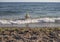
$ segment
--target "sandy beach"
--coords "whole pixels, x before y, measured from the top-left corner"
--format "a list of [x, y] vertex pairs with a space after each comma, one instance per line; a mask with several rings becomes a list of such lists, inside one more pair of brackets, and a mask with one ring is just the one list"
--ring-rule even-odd
[[0, 28], [0, 42], [60, 42], [60, 28], [56, 27], [58, 28], [45, 28], [47, 27], [43, 28], [25, 28], [27, 27], [23, 28], [24, 27], [20, 28], [12, 28], [14, 27], [10, 28], [4, 27], [5, 28]]

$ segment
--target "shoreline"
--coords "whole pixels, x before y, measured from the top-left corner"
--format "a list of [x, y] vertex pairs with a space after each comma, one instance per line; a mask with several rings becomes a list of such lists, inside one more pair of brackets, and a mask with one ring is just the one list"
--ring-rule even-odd
[[4, 24], [0, 24], [0, 27], [28, 27], [32, 28], [39, 27], [37, 28], [41, 27], [39, 28], [44, 27], [60, 27], [60, 23], [33, 23], [29, 24], [19, 24], [21, 25], [13, 24], [12, 25], [6, 24], [2, 25]]

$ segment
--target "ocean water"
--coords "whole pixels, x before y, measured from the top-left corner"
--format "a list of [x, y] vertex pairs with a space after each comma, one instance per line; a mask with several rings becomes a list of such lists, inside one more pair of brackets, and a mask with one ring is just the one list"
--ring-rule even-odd
[[[60, 2], [0, 2], [0, 19], [16, 19], [25, 18], [23, 17], [27, 14], [25, 13], [31, 14], [29, 15], [33, 18], [42, 17], [47, 17], [48, 18], [49, 17], [54, 18], [52, 17], [57, 18], [57, 16], [60, 20]], [[60, 23], [32, 23], [34, 24], [29, 24], [29, 27], [60, 27]], [[2, 25], [0, 21], [0, 27], [26, 27], [26, 24], [18, 24], [20, 25], [16, 24], [11, 25], [13, 24], [4, 24], [4, 21]], [[7, 23], [8, 23], [8, 22], [7, 21]]]
[[29, 15], [34, 18], [35, 17], [60, 17], [60, 3], [54, 2], [55, 3], [49, 2], [0, 2], [0, 20], [2, 18], [11, 19], [11, 18], [15, 19], [24, 18], [25, 14], [27, 13], [31, 14]]

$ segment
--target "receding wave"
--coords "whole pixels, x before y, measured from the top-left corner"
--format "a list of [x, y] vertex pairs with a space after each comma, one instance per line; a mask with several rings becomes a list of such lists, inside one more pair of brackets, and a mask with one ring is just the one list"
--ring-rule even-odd
[[0, 24], [21, 24], [32, 23], [45, 23], [43, 22], [48, 23], [53, 23], [51, 22], [56, 23], [60, 23], [60, 18], [36, 18], [34, 19], [30, 19], [18, 20], [0, 20]]

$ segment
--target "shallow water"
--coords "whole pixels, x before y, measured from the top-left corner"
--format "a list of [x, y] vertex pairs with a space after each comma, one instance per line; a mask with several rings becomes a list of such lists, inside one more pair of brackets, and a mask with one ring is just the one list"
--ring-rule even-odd
[[34, 27], [32, 28], [37, 27], [60, 27], [60, 23], [32, 23], [34, 24], [29, 24], [27, 25], [29, 26], [25, 26], [28, 24], [19, 24], [20, 25], [14, 24], [15, 25], [7, 24], [0, 24], [0, 27]]

